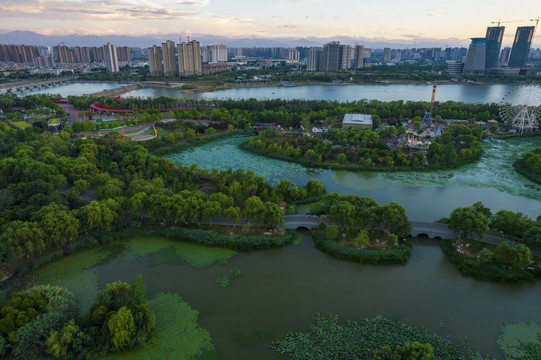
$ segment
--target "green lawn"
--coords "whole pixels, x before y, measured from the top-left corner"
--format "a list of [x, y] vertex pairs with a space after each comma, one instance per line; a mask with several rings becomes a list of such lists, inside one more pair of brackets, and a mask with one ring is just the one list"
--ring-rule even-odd
[[32, 125], [24, 121], [11, 121], [11, 125], [12, 124], [17, 127], [22, 129], [26, 129], [31, 127]]

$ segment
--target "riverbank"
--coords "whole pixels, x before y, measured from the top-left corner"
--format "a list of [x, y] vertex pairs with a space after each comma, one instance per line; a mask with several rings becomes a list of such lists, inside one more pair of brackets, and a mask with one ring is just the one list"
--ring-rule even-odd
[[529, 168], [527, 166], [522, 159], [517, 159], [513, 164], [513, 168], [519, 173], [528, 179], [536, 183], [541, 185], [541, 175], [538, 174]]

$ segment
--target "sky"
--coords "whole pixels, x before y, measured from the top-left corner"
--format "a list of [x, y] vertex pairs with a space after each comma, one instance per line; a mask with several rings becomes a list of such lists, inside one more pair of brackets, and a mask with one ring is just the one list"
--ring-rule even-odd
[[[201, 34], [216, 35], [226, 38], [288, 38], [327, 39], [335, 37], [345, 37], [358, 40], [361, 44], [366, 39], [411, 44], [432, 42], [441, 46], [467, 46], [470, 37], [482, 37], [490, 23], [501, 19], [506, 28], [503, 45], [511, 46], [517, 26], [530, 26], [536, 23], [528, 20], [541, 16], [541, 0], [445, 0], [369, 0], [136, 0], [0, 0], [0, 31], [26, 30], [48, 35], [126, 35], [137, 36], [163, 34], [177, 34], [184, 37]], [[534, 40], [534, 47], [541, 47], [541, 34]]]

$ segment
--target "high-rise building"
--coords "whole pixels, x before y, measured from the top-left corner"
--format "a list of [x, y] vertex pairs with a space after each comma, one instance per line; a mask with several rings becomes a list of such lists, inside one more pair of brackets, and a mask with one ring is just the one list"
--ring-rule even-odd
[[505, 47], [505, 48], [501, 50], [500, 56], [499, 59], [499, 63], [503, 65], [507, 65], [509, 61], [509, 59], [511, 52], [511, 48], [509, 47]]
[[117, 47], [117, 58], [119, 62], [129, 62], [131, 59], [131, 51], [129, 47], [123, 46], [125, 47]]
[[509, 61], [508, 66], [514, 68], [521, 68], [525, 66], [527, 61], [530, 48], [535, 28], [535, 26], [527, 26], [525, 27], [517, 27], [517, 29], [512, 48]]
[[468, 49], [467, 55], [464, 63], [463, 74], [468, 75], [484, 75], [486, 68], [486, 38], [471, 38], [471, 43]]
[[402, 59], [402, 50], [398, 49], [392, 49], [391, 54], [391, 60], [401, 61]]
[[365, 47], [364, 52], [363, 67], [368, 68], [372, 66], [372, 58], [371, 60], [372, 54], [372, 50]]
[[173, 76], [177, 74], [177, 67], [175, 49], [175, 42], [168, 40], [164, 43], [162, 43], [163, 68], [163, 76]]
[[201, 75], [202, 71], [201, 64], [201, 56], [200, 43], [194, 40], [190, 42], [186, 43], [181, 43], [177, 45], [178, 59], [178, 68], [180, 76]]
[[150, 75], [153, 76], [163, 76], [162, 54], [162, 50], [161, 47], [155, 45], [152, 47], [148, 48], [149, 58]]
[[105, 57], [104, 48], [102, 47], [94, 47], [90, 48], [90, 53], [91, 61], [94, 62], [103, 62], [105, 61]]
[[60, 63], [74, 63], [75, 61], [73, 52], [66, 46], [64, 45], [59, 45], [54, 47], [54, 51], [56, 55], [57, 62]]
[[354, 56], [353, 69], [357, 69], [365, 67], [364, 66], [365, 49], [364, 46], [360, 45], [356, 45], [354, 49]]
[[243, 48], [227, 48], [228, 56], [235, 57], [242, 57], [243, 55]]
[[433, 48], [432, 51], [432, 60], [435, 62], [440, 62], [442, 59], [442, 49], [440, 48]]
[[290, 49], [288, 55], [288, 60], [293, 61], [294, 61], [298, 62], [300, 59], [300, 51], [299, 51], [295, 49]]
[[228, 58], [227, 57], [227, 47], [224, 45], [212, 45], [210, 48], [211, 53], [211, 57], [210, 62], [214, 63], [221, 62], [227, 62]]
[[457, 76], [461, 75], [463, 71], [464, 63], [454, 60], [447, 60], [446, 62], [448, 66], [448, 71], [449, 75], [453, 76]]
[[76, 47], [72, 49], [74, 54], [74, 58], [75, 62], [91, 63], [90, 51], [90, 48], [86, 47], [82, 47], [76, 46]]
[[339, 49], [339, 53], [338, 56], [339, 56], [338, 63], [338, 71], [348, 70], [351, 66], [351, 61], [353, 57], [353, 53], [352, 49], [350, 45], [340, 45]]
[[18, 45], [0, 45], [0, 61], [19, 63], [32, 63], [35, 57], [39, 56], [39, 50], [37, 46]]
[[108, 42], [107, 44], [103, 46], [105, 58], [106, 67], [108, 72], [118, 72], [119, 70], [117, 54], [117, 50], [115, 45]]
[[202, 63], [206, 63], [204, 64], [210, 63], [212, 58], [211, 55], [211, 51], [208, 47], [204, 47], [202, 48], [201, 49], [201, 55]]
[[391, 60], [391, 49], [389, 48], [384, 48], [383, 51], [383, 61], [386, 62], [390, 62]]
[[143, 49], [142, 49], [138, 47], [133, 47], [129, 49], [129, 61], [131, 61], [133, 59], [138, 59], [143, 57]]
[[504, 33], [505, 27], [503, 26], [499, 26], [495, 27], [488, 27], [486, 33], [486, 61], [485, 65], [487, 69], [493, 68], [497, 66], [499, 56]]
[[320, 61], [322, 54], [322, 49], [320, 48], [311, 48], [308, 50], [307, 59], [307, 63], [306, 70], [309, 71], [316, 71], [320, 69]]
[[340, 43], [335, 41], [323, 45], [323, 52], [321, 66], [321, 70], [329, 72], [335, 72], [339, 70], [339, 63]]
[[52, 57], [50, 56], [38, 56], [34, 58], [34, 64], [35, 68], [40, 69], [52, 69], [54, 66], [54, 61]]

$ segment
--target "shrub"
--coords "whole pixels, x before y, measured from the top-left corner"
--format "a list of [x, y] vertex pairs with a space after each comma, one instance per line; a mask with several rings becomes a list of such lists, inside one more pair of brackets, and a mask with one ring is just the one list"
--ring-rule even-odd
[[35, 286], [23, 293], [28, 294], [37, 293], [47, 300], [47, 305], [46, 312], [41, 316], [19, 328], [16, 333], [12, 353], [16, 356], [23, 356], [32, 357], [37, 355], [44, 350], [47, 338], [52, 330], [59, 330], [70, 320], [76, 315], [77, 309], [77, 299], [66, 289], [51, 285]]
[[232, 249], [238, 251], [253, 251], [261, 249], [280, 247], [292, 244], [301, 234], [294, 231], [289, 231], [283, 236], [275, 236], [271, 237], [259, 236], [232, 236], [219, 234], [209, 230], [182, 228], [174, 229], [161, 229], [157, 231], [157, 235], [161, 235], [171, 240], [182, 241], [213, 247], [223, 247]]
[[328, 238], [332, 240], [337, 240], [339, 235], [339, 230], [337, 226], [333, 224], [334, 225], [331, 225], [327, 231], [326, 235], [327, 237]]
[[444, 240], [440, 240], [440, 247], [449, 260], [456, 265], [459, 271], [465, 276], [469, 276], [481, 281], [508, 283], [512, 283], [530, 280], [536, 277], [541, 277], [541, 269], [529, 270], [510, 269], [494, 263], [483, 263], [458, 252], [450, 241]]
[[312, 234], [316, 247], [329, 255], [339, 259], [371, 264], [405, 264], [411, 255], [412, 245], [406, 242], [402, 243], [398, 248], [387, 250], [364, 250], [356, 249], [340, 244], [337, 242], [328, 238], [325, 232], [318, 230], [313, 230]]

